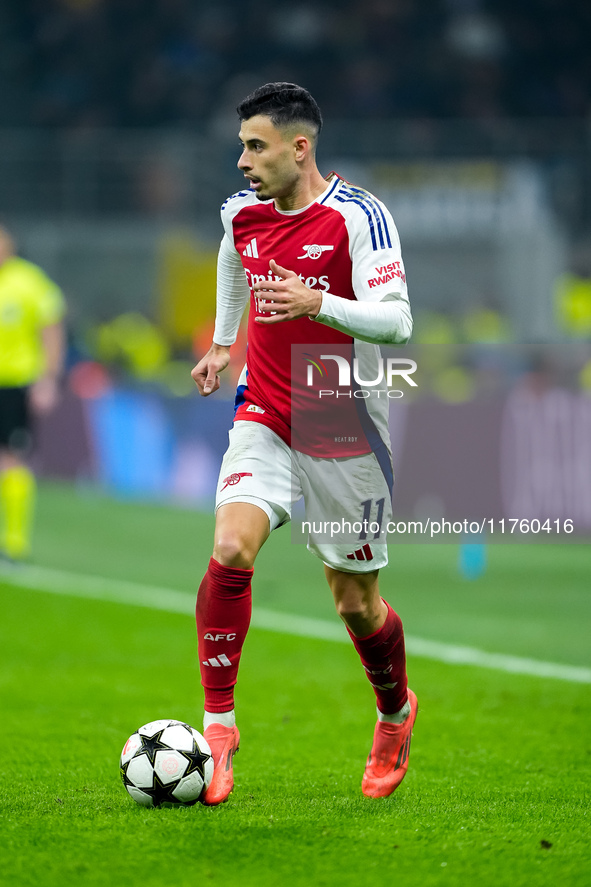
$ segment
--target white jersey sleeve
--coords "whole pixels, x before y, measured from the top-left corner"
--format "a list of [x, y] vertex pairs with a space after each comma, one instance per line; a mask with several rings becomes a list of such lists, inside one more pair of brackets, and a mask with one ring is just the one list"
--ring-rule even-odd
[[346, 193], [352, 192], [350, 199], [344, 204], [346, 225], [349, 233], [351, 259], [352, 263], [353, 287], [358, 300], [377, 302], [392, 294], [396, 294], [403, 299], [408, 301], [406, 278], [398, 232], [390, 212], [384, 204], [368, 192], [346, 185], [341, 191]]
[[223, 236], [218, 254], [217, 271], [216, 317], [213, 341], [219, 345], [230, 346], [235, 342], [243, 313], [249, 298], [249, 289], [240, 257], [227, 234]]
[[378, 344], [405, 344], [411, 336], [413, 323], [408, 300], [395, 293], [385, 295], [381, 302], [356, 302], [323, 292], [320, 313], [313, 319], [361, 340]]
[[344, 218], [349, 238], [349, 249], [352, 266], [352, 283], [357, 302], [351, 301], [329, 293], [324, 294], [320, 312], [315, 319], [352, 336], [369, 342], [399, 344], [408, 342], [413, 326], [399, 236], [391, 214], [384, 204], [367, 191], [342, 181], [330, 203]]
[[233, 220], [243, 207], [253, 203], [254, 193], [250, 191], [240, 191], [228, 197], [221, 207], [221, 217], [224, 233], [218, 254], [216, 304], [216, 317], [213, 342], [217, 344], [228, 346], [235, 342], [244, 310], [248, 302], [250, 294], [242, 262], [234, 243]]

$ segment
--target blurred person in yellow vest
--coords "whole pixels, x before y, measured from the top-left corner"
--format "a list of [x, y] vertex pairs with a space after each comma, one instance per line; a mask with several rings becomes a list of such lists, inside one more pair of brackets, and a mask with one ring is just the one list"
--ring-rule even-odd
[[558, 278], [555, 285], [555, 305], [559, 323], [570, 337], [588, 340], [591, 335], [591, 273], [581, 273], [565, 273]]
[[61, 290], [38, 266], [17, 256], [13, 238], [8, 230], [0, 226], [0, 553], [12, 560], [18, 561], [28, 556], [31, 548], [31, 529], [36, 489], [35, 478], [26, 461], [31, 446], [33, 415], [48, 413], [55, 407], [59, 396], [59, 381], [63, 366], [65, 302]]

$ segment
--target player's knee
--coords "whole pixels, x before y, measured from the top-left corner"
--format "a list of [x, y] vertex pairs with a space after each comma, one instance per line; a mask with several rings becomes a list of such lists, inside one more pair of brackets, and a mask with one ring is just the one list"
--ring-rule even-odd
[[240, 569], [251, 569], [253, 566], [256, 552], [247, 540], [236, 534], [224, 533], [217, 537], [214, 545], [213, 556], [216, 561], [224, 566], [234, 567]]
[[383, 621], [382, 604], [379, 594], [367, 594], [364, 589], [350, 587], [340, 592], [337, 588], [334, 592], [335, 606], [340, 617], [354, 634], [360, 637], [369, 635], [378, 629]]
[[369, 612], [369, 607], [367, 602], [361, 598], [350, 596], [345, 597], [336, 601], [336, 606], [337, 612], [341, 619], [349, 625], [349, 621], [358, 621], [367, 619]]
[[342, 602], [337, 604], [337, 611], [340, 617], [350, 631], [357, 637], [366, 637], [372, 634], [380, 628], [380, 616], [369, 606], [362, 604], [356, 606]]

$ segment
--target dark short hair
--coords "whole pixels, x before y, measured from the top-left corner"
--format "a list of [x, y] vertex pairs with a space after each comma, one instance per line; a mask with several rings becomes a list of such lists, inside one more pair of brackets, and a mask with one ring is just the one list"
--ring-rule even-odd
[[246, 97], [237, 107], [237, 112], [241, 122], [259, 114], [269, 117], [274, 126], [280, 127], [303, 123], [313, 126], [317, 136], [322, 128], [322, 116], [318, 105], [315, 100], [305, 88], [289, 82], [272, 82], [259, 87]]

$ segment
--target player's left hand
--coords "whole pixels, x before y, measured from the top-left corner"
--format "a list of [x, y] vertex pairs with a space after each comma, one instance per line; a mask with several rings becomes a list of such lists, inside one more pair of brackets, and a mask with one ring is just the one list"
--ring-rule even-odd
[[314, 317], [319, 313], [322, 302], [322, 292], [307, 288], [295, 272], [284, 268], [271, 259], [270, 264], [270, 270], [279, 280], [265, 280], [254, 283], [253, 288], [257, 301], [258, 311], [270, 316], [255, 316], [255, 322], [260, 324], [269, 325], [306, 316]]

